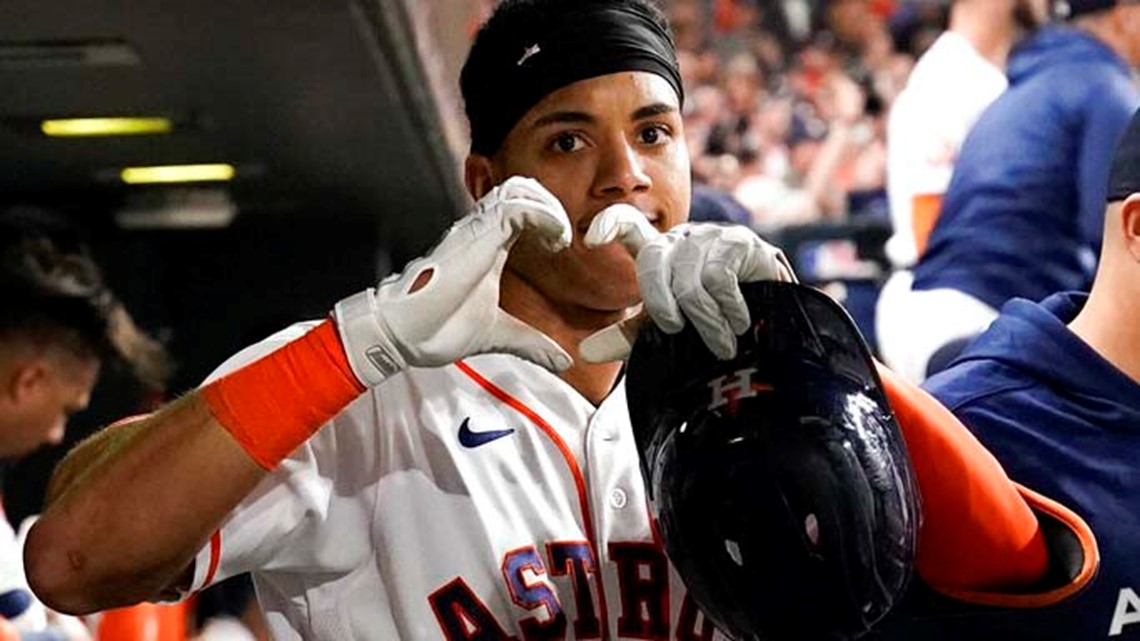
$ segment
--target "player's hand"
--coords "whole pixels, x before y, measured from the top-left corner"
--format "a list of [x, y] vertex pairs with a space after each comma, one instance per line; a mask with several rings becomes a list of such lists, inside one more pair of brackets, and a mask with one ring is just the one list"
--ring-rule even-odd
[[573, 359], [550, 338], [502, 310], [498, 305], [500, 278], [509, 250], [521, 233], [535, 234], [550, 251], [557, 252], [570, 245], [572, 231], [567, 215], [560, 201], [534, 179], [513, 176], [480, 199], [471, 213], [454, 224], [431, 253], [408, 264], [403, 272], [386, 278], [376, 287], [343, 300], [336, 305], [334, 315], [352, 369], [365, 385], [375, 385], [408, 366], [438, 367], [470, 355], [489, 352], [505, 352], [525, 358], [556, 372], [571, 365]]
[[[762, 280], [795, 281], [795, 275], [782, 251], [764, 241], [747, 227], [699, 223], [682, 224], [663, 234], [658, 233], [635, 208], [610, 208], [594, 218], [584, 240], [587, 246], [594, 247], [610, 242], [622, 242], [636, 257], [638, 281], [646, 314], [666, 333], [677, 333], [683, 329], [687, 319], [691, 321], [710, 350], [719, 358], [728, 359], [735, 355], [737, 335], [744, 333], [752, 323], [738, 283]], [[625, 358], [629, 352], [644, 314], [606, 328], [585, 339], [580, 346], [580, 353], [587, 362], [603, 362]]]

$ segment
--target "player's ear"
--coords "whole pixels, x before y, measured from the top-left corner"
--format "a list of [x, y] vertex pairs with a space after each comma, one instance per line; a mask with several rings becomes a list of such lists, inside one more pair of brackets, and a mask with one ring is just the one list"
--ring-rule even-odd
[[477, 201], [488, 193], [496, 184], [494, 167], [490, 158], [476, 153], [470, 153], [466, 159], [464, 169], [464, 178], [466, 187], [469, 193]]
[[14, 345], [10, 343], [0, 344], [0, 394], [6, 402], [19, 403], [37, 390], [47, 375], [47, 368], [45, 360], [31, 350], [18, 345]]
[[1120, 222], [1123, 242], [1128, 250], [1137, 262], [1140, 262], [1140, 193], [1132, 193], [1123, 202], [1121, 208], [1121, 218]]
[[6, 381], [10, 386], [6, 391], [11, 393], [15, 401], [22, 401], [32, 397], [40, 392], [49, 375], [49, 367], [45, 359], [38, 357], [24, 360], [17, 364], [11, 373], [11, 378]]

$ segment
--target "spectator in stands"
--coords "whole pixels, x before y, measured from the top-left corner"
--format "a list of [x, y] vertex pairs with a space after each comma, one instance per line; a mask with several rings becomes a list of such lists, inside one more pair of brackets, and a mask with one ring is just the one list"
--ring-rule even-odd
[[[785, 127], [781, 120], [783, 114], [771, 114], [771, 129], [787, 129], [789, 142], [785, 149], [771, 144], [758, 146], [753, 165], [746, 164], [741, 179], [733, 191], [735, 195], [752, 213], [754, 227], [767, 228], [841, 218], [848, 213], [848, 196], [852, 190], [882, 188], [884, 178], [881, 168], [886, 161], [877, 150], [881, 141], [876, 135], [875, 116], [867, 112], [868, 96], [865, 90], [839, 70], [832, 70], [813, 92], [811, 110], [793, 116], [790, 125]], [[778, 103], [765, 109], [779, 109]], [[757, 136], [754, 140], [763, 141], [766, 137]]]
[[749, 211], [733, 198], [731, 194], [703, 185], [694, 185], [692, 191], [690, 211], [688, 220], [695, 222], [713, 222], [742, 225], [750, 225], [751, 219]]
[[[695, 181], [731, 193], [751, 210], [754, 227], [770, 228], [842, 218], [850, 209], [852, 191], [859, 194], [856, 203], [877, 202], [885, 184], [884, 134], [881, 115], [896, 90], [891, 87], [899, 68], [910, 68], [896, 56], [873, 74], [861, 58], [840, 46], [829, 32], [816, 32], [791, 56], [785, 46], [792, 31], [765, 31], [765, 23], [787, 21], [773, 13], [772, 3], [748, 1], [719, 3], [712, 16], [715, 49], [724, 57], [723, 73], [714, 78], [705, 51], [680, 51], [682, 71], [691, 92], [685, 115]], [[674, 3], [672, 13], [682, 21], [689, 46], [705, 46], [709, 39], [693, 37], [702, 18], [696, 3], [687, 0]], [[856, 2], [854, 17], [869, 11], [871, 29], [886, 30], [876, 3]], [[844, 28], [851, 20], [837, 21]], [[797, 14], [784, 10], [780, 16]]]

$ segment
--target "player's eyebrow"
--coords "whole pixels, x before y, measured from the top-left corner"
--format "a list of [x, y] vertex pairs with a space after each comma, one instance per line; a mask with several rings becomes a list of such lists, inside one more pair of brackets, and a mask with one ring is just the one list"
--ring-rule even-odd
[[676, 106], [665, 103], [655, 103], [640, 108], [633, 112], [631, 116], [631, 120], [636, 121], [651, 118], [662, 115], [676, 112], [679, 110]]
[[533, 130], [554, 124], [573, 123], [581, 123], [592, 124], [598, 121], [593, 115], [584, 112], [570, 111], [563, 111], [547, 114], [537, 119], [532, 126]]
[[[597, 117], [586, 112], [576, 111], [559, 111], [542, 116], [533, 123], [532, 129], [537, 129], [554, 124], [578, 123], [593, 124], [597, 122]], [[631, 114], [631, 120], [636, 121], [651, 118], [665, 114], [678, 112], [678, 107], [665, 103], [654, 103], [639, 108]]]

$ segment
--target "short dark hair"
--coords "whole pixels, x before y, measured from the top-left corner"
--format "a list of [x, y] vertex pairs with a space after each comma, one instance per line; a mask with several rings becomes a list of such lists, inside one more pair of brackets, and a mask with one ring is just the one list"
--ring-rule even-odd
[[105, 283], [100, 269], [85, 248], [64, 251], [47, 235], [0, 225], [0, 302], [0, 341], [23, 341], [39, 347], [59, 347], [81, 358], [92, 358], [128, 366], [144, 384], [157, 389], [163, 389], [169, 368], [168, 358], [162, 345], [139, 329], [123, 305]]

